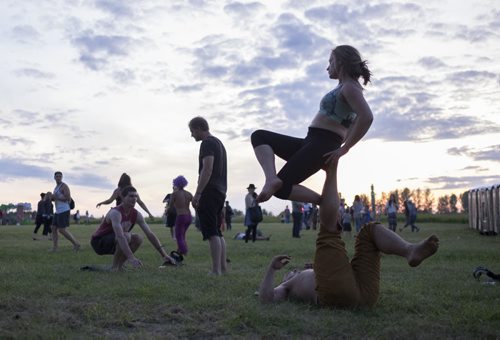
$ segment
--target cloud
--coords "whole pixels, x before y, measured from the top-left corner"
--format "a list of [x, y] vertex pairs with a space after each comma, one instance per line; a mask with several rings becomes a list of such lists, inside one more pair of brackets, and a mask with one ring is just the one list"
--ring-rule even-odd
[[40, 37], [40, 34], [33, 26], [29, 25], [17, 25], [13, 27], [11, 32], [14, 39], [15, 40], [21, 43], [29, 43], [36, 40]]
[[500, 132], [500, 127], [493, 122], [470, 116], [456, 116], [445, 118], [439, 115], [431, 116], [426, 112], [429, 108], [412, 108], [406, 114], [402, 114], [392, 111], [385, 111], [377, 110], [375, 116], [373, 125], [369, 131], [366, 138], [378, 138], [390, 141], [423, 141], [459, 138], [463, 136], [479, 135], [483, 134]]
[[423, 66], [430, 69], [435, 69], [445, 67], [446, 65], [443, 61], [438, 58], [434, 57], [425, 57], [418, 60], [418, 63]]
[[46, 72], [41, 71], [37, 69], [31, 68], [23, 68], [21, 69], [17, 69], [14, 73], [18, 76], [24, 76], [37, 79], [50, 79], [54, 78], [54, 74]]
[[0, 136], [0, 144], [8, 144], [12, 146], [22, 145], [23, 146], [29, 146], [34, 144], [34, 142], [30, 140], [21, 137], [11, 138], [13, 137], [4, 136]]
[[447, 150], [448, 154], [456, 156], [466, 156], [471, 158], [477, 161], [495, 161], [500, 162], [500, 144], [498, 145], [492, 145], [487, 147], [480, 150], [471, 148], [467, 146], [451, 148]]
[[134, 40], [126, 36], [120, 35], [105, 35], [95, 34], [91, 31], [85, 31], [78, 36], [72, 39], [72, 44], [80, 50], [80, 56], [79, 60], [88, 68], [95, 71], [102, 69], [107, 65], [110, 58], [117, 57], [123, 57], [128, 55]]
[[85, 173], [76, 172], [75, 174], [71, 174], [71, 184], [78, 185], [86, 187], [90, 187], [102, 189], [112, 189], [115, 187], [107, 178], [93, 174], [89, 173]]
[[244, 19], [250, 20], [254, 17], [260, 12], [265, 9], [265, 6], [258, 2], [244, 3], [235, 1], [237, 2], [232, 2], [224, 6], [224, 12], [231, 16], [241, 20]]
[[446, 79], [457, 86], [461, 86], [465, 83], [472, 83], [470, 82], [478, 83], [482, 83], [497, 79], [497, 74], [491, 72], [485, 71], [468, 70], [464, 71], [460, 71], [454, 72], [448, 75]]
[[309, 60], [318, 56], [318, 52], [321, 53], [331, 45], [331, 42], [315, 33], [312, 26], [304, 24], [302, 21], [292, 14], [286, 13], [279, 16], [275, 24], [271, 27], [271, 31], [276, 39], [278, 47], [284, 50], [288, 58], [299, 58], [298, 62]]
[[23, 160], [14, 159], [8, 158], [0, 158], [0, 181], [5, 181], [17, 178], [29, 177], [30, 178], [44, 178], [42, 179], [52, 178], [53, 175], [52, 170], [47, 169], [47, 168], [29, 164], [25, 164]]
[[112, 76], [115, 81], [122, 84], [128, 84], [134, 81], [136, 78], [134, 71], [133, 71], [129, 69], [124, 69], [117, 71], [113, 72]]
[[467, 188], [474, 188], [493, 185], [500, 183], [500, 177], [497, 175], [486, 175], [484, 176], [445, 176], [433, 177], [426, 180], [429, 183], [438, 186], [436, 189], [441, 190], [447, 190]]
[[95, 6], [100, 9], [111, 14], [116, 17], [121, 18], [119, 17], [127, 18], [132, 17], [134, 12], [132, 8], [127, 3], [127, 1], [105, 0], [95, 0]]
[[461, 25], [456, 29], [452, 31], [458, 32], [453, 35], [453, 38], [458, 39], [462, 39], [474, 43], [482, 42], [486, 41], [490, 38], [496, 37], [498, 35], [485, 26], [483, 27], [468, 27], [464, 25]]
[[204, 86], [201, 84], [195, 84], [193, 85], [187, 85], [177, 86], [174, 88], [174, 92], [185, 93], [193, 92], [197, 92], [203, 90]]

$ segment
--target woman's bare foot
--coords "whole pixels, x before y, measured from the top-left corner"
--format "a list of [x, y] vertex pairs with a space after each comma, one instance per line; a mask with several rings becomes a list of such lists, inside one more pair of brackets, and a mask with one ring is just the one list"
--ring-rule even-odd
[[438, 250], [439, 244], [439, 239], [434, 235], [430, 235], [427, 239], [423, 240], [418, 243], [413, 245], [408, 258], [408, 264], [413, 267], [418, 266], [422, 261], [431, 256]]
[[266, 181], [260, 193], [256, 199], [258, 203], [264, 202], [268, 200], [272, 197], [274, 193], [280, 189], [283, 183], [282, 180], [277, 177], [272, 178], [274, 179], [267, 180], [266, 178]]

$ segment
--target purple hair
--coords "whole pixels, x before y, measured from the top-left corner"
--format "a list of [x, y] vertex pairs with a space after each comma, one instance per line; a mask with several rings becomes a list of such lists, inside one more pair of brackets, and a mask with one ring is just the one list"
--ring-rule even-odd
[[188, 183], [184, 176], [181, 175], [177, 177], [173, 180], [173, 185], [178, 188], [181, 189], [183, 189]]

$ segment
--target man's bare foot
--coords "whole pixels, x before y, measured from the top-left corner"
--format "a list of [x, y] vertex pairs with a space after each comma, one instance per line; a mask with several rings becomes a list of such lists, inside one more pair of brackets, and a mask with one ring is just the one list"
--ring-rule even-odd
[[439, 244], [439, 239], [434, 235], [430, 235], [427, 239], [423, 240], [418, 243], [413, 245], [408, 258], [408, 264], [413, 267], [418, 266], [422, 261], [431, 256], [438, 250]]
[[266, 181], [260, 193], [256, 199], [258, 203], [264, 202], [268, 200], [272, 197], [274, 193], [280, 189], [283, 183], [282, 180], [277, 177], [274, 178]]

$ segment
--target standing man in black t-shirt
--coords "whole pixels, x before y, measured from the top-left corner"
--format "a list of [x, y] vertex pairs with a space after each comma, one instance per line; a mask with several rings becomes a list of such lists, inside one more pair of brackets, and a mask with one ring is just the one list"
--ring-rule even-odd
[[189, 128], [191, 132], [191, 136], [197, 141], [201, 141], [199, 157], [199, 177], [196, 191], [192, 201], [192, 206], [196, 209], [200, 222], [201, 229], [204, 240], [209, 240], [210, 251], [212, 260], [212, 271], [208, 274], [215, 275], [220, 275], [226, 273], [226, 244], [220, 229], [220, 221], [221, 213], [225, 201], [227, 188], [227, 162], [226, 151], [221, 141], [210, 134], [208, 123], [203, 117], [195, 117], [189, 123]]

